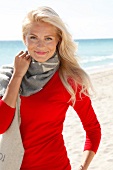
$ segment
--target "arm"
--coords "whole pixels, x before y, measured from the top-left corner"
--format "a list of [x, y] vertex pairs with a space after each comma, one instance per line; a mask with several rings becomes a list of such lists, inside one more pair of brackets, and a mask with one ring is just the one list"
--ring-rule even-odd
[[83, 154], [80, 168], [78, 169], [81, 170], [87, 170], [87, 169], [95, 154], [93, 151], [87, 150], [83, 152]]
[[12, 108], [6, 104], [3, 100], [2, 101], [0, 97], [0, 134], [2, 134], [7, 130], [11, 123], [13, 119], [15, 111], [15, 108]]
[[0, 134], [4, 133], [7, 130], [11, 123], [13, 119], [15, 111], [16, 103], [17, 98], [20, 86], [22, 79], [26, 72], [29, 66], [31, 60], [29, 55], [26, 54], [28, 53], [20, 52], [15, 58], [14, 67], [14, 71], [12, 76], [8, 85], [5, 93], [3, 97], [1, 98], [0, 99]]
[[81, 165], [82, 165], [80, 170], [87, 170], [87, 169], [95, 154], [96, 153], [99, 146], [101, 136], [101, 132], [100, 125], [98, 121], [95, 113], [92, 106], [90, 98], [82, 94], [82, 98], [79, 97], [79, 92], [77, 92], [76, 98], [76, 102], [74, 108], [78, 115], [83, 125], [84, 129], [86, 132], [86, 139], [84, 149]]
[[23, 77], [28, 69], [29, 65], [31, 60], [29, 55], [25, 52], [25, 54], [23, 51], [19, 53], [15, 58], [14, 67], [14, 71], [10, 81], [8, 85], [5, 93], [2, 99], [6, 104], [13, 108], [15, 108], [16, 104], [17, 97], [19, 92], [19, 90], [21, 83]]

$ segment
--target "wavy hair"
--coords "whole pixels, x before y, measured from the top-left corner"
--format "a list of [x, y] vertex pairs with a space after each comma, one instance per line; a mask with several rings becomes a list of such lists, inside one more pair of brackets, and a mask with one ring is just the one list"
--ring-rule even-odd
[[22, 33], [24, 38], [27, 33], [28, 29], [32, 23], [41, 21], [44, 22], [48, 23], [56, 27], [58, 36], [60, 40], [57, 46], [57, 51], [59, 55], [60, 60], [60, 64], [59, 73], [61, 80], [65, 87], [67, 89], [71, 96], [71, 99], [70, 99], [73, 103], [74, 104], [76, 100], [76, 96], [77, 88], [80, 87], [80, 94], [83, 93], [89, 96], [90, 94], [90, 89], [92, 89], [92, 85], [90, 79], [88, 75], [80, 66], [78, 62], [78, 58], [76, 54], [77, 48], [77, 46], [73, 40], [72, 37], [68, 31], [65, 24], [64, 23], [57, 13], [51, 8], [49, 7], [43, 6], [29, 12], [26, 16], [23, 21], [22, 28]]

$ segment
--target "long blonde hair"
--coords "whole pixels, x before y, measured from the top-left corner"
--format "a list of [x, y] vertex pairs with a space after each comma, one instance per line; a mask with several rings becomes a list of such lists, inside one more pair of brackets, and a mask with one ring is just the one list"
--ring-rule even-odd
[[[89, 89], [92, 88], [92, 85], [89, 77], [85, 71], [81, 68], [77, 60], [76, 52], [77, 50], [77, 46], [73, 40], [65, 25], [62, 20], [59, 16], [52, 8], [43, 6], [29, 12], [26, 16], [23, 21], [22, 27], [22, 31], [23, 37], [25, 36], [28, 30], [28, 29], [32, 23], [41, 21], [44, 22], [48, 23], [56, 27], [57, 28], [57, 32], [60, 39], [59, 44], [58, 42], [57, 49], [59, 54], [61, 65], [60, 63], [59, 73], [61, 80], [64, 85], [70, 94], [71, 95], [71, 99], [73, 103], [74, 104], [76, 100], [76, 96], [77, 88], [79, 85], [81, 88], [81, 93], [84, 93], [85, 95], [89, 95]], [[69, 78], [73, 83], [75, 88], [72, 88], [72, 86], [69, 82]]]

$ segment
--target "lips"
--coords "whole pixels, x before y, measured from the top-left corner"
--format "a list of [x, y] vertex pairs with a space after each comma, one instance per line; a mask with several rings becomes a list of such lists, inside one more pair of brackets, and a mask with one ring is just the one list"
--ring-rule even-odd
[[36, 54], [40, 55], [44, 55], [48, 52], [39, 51], [35, 51]]

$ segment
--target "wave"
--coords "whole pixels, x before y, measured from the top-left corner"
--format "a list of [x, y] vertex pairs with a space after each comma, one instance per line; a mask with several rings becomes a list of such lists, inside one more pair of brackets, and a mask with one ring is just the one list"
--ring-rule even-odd
[[89, 73], [94, 73], [103, 72], [107, 70], [113, 70], [113, 63], [108, 64], [106, 65], [107, 64], [99, 66], [83, 67], [84, 69], [85, 70]]
[[[81, 63], [86, 64], [84, 63], [98, 62], [106, 61], [107, 60], [113, 60], [113, 55], [108, 55], [110, 56], [88, 56], [90, 57], [86, 56], [82, 57], [81, 59]], [[112, 61], [112, 62], [113, 62], [113, 61]]]

